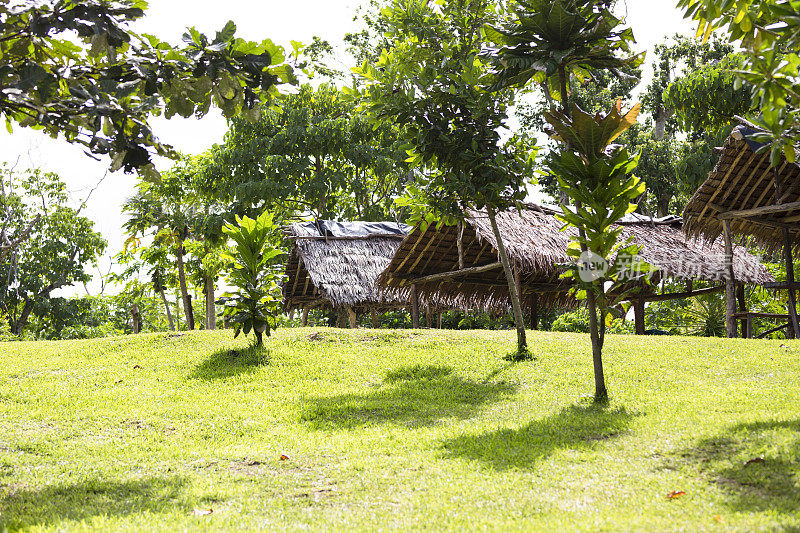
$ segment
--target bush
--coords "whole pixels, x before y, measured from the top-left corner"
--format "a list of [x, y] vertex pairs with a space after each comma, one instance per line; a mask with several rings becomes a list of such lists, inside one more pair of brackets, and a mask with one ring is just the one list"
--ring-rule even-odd
[[[552, 331], [563, 332], [570, 332], [589, 333], [590, 328], [588, 311], [583, 307], [574, 311], [563, 313], [554, 320], [552, 326]], [[632, 334], [634, 331], [634, 327], [631, 323], [615, 317], [607, 327], [607, 332], [611, 334]]]

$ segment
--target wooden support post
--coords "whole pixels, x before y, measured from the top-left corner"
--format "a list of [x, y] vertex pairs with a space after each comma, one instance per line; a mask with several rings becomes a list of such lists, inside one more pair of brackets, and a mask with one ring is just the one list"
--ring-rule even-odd
[[532, 330], [538, 330], [539, 324], [539, 294], [535, 293], [531, 295], [530, 312], [530, 326]]
[[634, 312], [634, 317], [635, 333], [638, 335], [644, 335], [646, 331], [645, 320], [645, 300], [642, 294], [640, 298], [633, 300]]
[[379, 326], [377, 314], [376, 310], [373, 307], [371, 310], [371, 320], [372, 328], [377, 330]]
[[357, 316], [355, 310], [351, 307], [347, 307], [347, 312], [349, 321], [349, 325], [350, 329], [355, 329], [357, 326]]
[[[739, 313], [747, 313], [745, 287], [743, 283], [738, 283], [736, 289], [736, 297], [737, 297]], [[741, 328], [741, 334], [742, 338], [747, 338], [748, 324], [749, 321], [748, 318], [743, 318], [740, 320]]]
[[787, 331], [792, 334], [787, 336], [791, 338], [800, 338], [800, 326], [798, 325], [797, 306], [797, 300], [796, 291], [792, 286], [795, 280], [791, 238], [788, 228], [784, 228], [783, 230], [785, 269], [786, 267], [787, 281], [790, 285], [788, 290], [789, 294], [788, 311], [790, 318], [790, 325]]
[[431, 309], [429, 304], [427, 307], [426, 305], [426, 326], [429, 330], [432, 326], [432, 314]]
[[415, 329], [419, 329], [420, 325], [419, 318], [419, 300], [416, 285], [411, 285], [411, 311], [412, 327]]
[[438, 312], [437, 315], [437, 329], [442, 329], [442, 317], [443, 313], [442, 312]]
[[304, 307], [302, 313], [302, 325], [303, 327], [307, 327], [308, 323], [308, 319], [309, 309], [308, 307]]
[[337, 308], [336, 311], [337, 316], [336, 327], [339, 328], [345, 328], [347, 321], [347, 311], [342, 308]]
[[746, 327], [745, 338], [752, 339], [753, 337], [753, 316], [748, 314], [746, 321]]
[[723, 229], [725, 252], [726, 277], [725, 282], [726, 304], [726, 329], [727, 337], [732, 338], [737, 337], [737, 325], [736, 320], [733, 316], [736, 312], [735, 278], [733, 268], [733, 246], [729, 220], [723, 220]]

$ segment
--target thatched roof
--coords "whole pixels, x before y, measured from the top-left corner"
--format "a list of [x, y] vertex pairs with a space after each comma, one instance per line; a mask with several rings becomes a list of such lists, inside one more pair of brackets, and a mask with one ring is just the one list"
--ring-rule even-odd
[[[377, 280], [380, 286], [406, 292], [413, 282], [423, 298], [436, 298], [451, 305], [472, 308], [506, 307], [508, 303], [507, 284], [502, 267], [449, 280], [418, 284], [419, 277], [458, 270], [457, 226], [446, 226], [438, 229], [432, 224], [424, 232], [418, 225], [403, 241], [388, 267]], [[565, 304], [571, 302], [566, 293], [570, 287], [558, 277], [563, 271], [563, 265], [571, 261], [566, 252], [574, 229], [561, 230], [563, 224], [555, 218], [556, 209], [532, 205], [520, 212], [508, 211], [497, 214], [497, 221], [509, 257], [519, 272], [524, 298], [538, 293], [543, 304]], [[704, 240], [688, 240], [682, 232], [680, 219], [676, 217], [660, 220], [638, 217], [628, 217], [621, 222], [623, 239], [632, 238], [634, 243], [641, 245], [641, 258], [659, 269], [666, 276], [695, 280], [717, 281], [725, 279], [724, 250], [720, 243], [712, 244]], [[468, 212], [464, 228], [463, 241], [465, 268], [492, 264], [498, 261], [496, 240], [487, 215], [482, 212]], [[757, 259], [738, 246], [735, 251], [734, 270], [737, 280], [749, 283], [763, 283], [775, 280]]]
[[[702, 236], [713, 241], [723, 233], [723, 223], [719, 214], [763, 207], [775, 204], [791, 203], [800, 201], [800, 166], [782, 160], [777, 169], [782, 191], [776, 198], [775, 169], [770, 166], [770, 150], [765, 150], [761, 153], [756, 153], [762, 146], [748, 138], [755, 132], [740, 125], [731, 134], [724, 144], [720, 158], [715, 168], [692, 197], [684, 210], [685, 230], [689, 235]], [[775, 249], [782, 247], [784, 242], [783, 233], [784, 228], [789, 230], [791, 242], [796, 246], [800, 243], [800, 206], [777, 213], [730, 219], [731, 232], [739, 237], [750, 236], [766, 248]]]
[[408, 299], [402, 300], [396, 291], [379, 291], [375, 285], [376, 278], [387, 266], [410, 227], [392, 222], [377, 223], [317, 221], [313, 223], [294, 224], [286, 228], [289, 238], [294, 240], [285, 271], [287, 277], [283, 289], [285, 309], [289, 310], [305, 306], [360, 307], [391, 307], [407, 305]]

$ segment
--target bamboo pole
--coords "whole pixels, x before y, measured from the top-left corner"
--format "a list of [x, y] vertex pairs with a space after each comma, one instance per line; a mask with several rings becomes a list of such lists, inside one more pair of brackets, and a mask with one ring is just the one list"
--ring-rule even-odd
[[530, 322], [532, 330], [538, 330], [539, 326], [539, 295], [535, 293], [531, 295], [530, 316]]
[[415, 329], [419, 329], [420, 325], [419, 318], [419, 301], [417, 287], [416, 285], [411, 285], [411, 311], [412, 327]]

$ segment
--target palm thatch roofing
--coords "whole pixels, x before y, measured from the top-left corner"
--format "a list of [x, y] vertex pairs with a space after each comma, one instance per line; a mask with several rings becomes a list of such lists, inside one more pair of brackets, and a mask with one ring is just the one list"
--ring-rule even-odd
[[293, 224], [285, 229], [289, 238], [294, 240], [285, 271], [287, 277], [283, 287], [284, 307], [287, 311], [304, 307], [329, 306], [335, 308], [388, 308], [408, 305], [408, 298], [401, 299], [397, 291], [379, 291], [375, 284], [376, 278], [387, 266], [410, 227], [393, 222], [349, 222], [317, 221], [306, 223]]
[[[788, 229], [790, 242], [796, 247], [800, 241], [800, 166], [783, 159], [777, 168], [770, 167], [770, 150], [757, 153], [763, 146], [749, 139], [755, 131], [739, 125], [733, 131], [724, 144], [720, 158], [715, 168], [689, 201], [684, 211], [685, 231], [692, 236], [702, 236], [713, 241], [723, 234], [723, 218], [730, 216], [731, 233], [739, 237], [750, 236], [767, 249], [780, 249], [784, 244], [784, 229]], [[784, 205], [776, 211], [769, 213], [769, 206]], [[776, 188], [776, 173], [778, 184]]]
[[[419, 225], [405, 238], [388, 266], [378, 278], [378, 284], [384, 288], [398, 291], [405, 297], [412, 285], [416, 286], [421, 299], [435, 299], [443, 304], [464, 308], [507, 308], [510, 299], [503, 269], [498, 264], [497, 243], [486, 212], [468, 211], [463, 228], [462, 245], [465, 268], [487, 266], [487, 270], [445, 279], [424, 280], [427, 276], [459, 270], [458, 243], [459, 226], [428, 226], [424, 231]], [[562, 229], [563, 223], [556, 219], [557, 209], [530, 204], [520, 212], [514, 210], [498, 213], [496, 219], [508, 255], [518, 273], [523, 299], [538, 295], [538, 305], [571, 305], [575, 302], [567, 295], [570, 285], [559, 277], [571, 260], [566, 253], [574, 228]], [[630, 238], [641, 247], [640, 257], [666, 276], [691, 280], [720, 281], [726, 277], [723, 245], [702, 239], [688, 240], [682, 231], [679, 216], [657, 220], [634, 215], [621, 220], [623, 241]], [[734, 271], [736, 279], [748, 283], [764, 283], [774, 281], [767, 269], [753, 256], [737, 246], [734, 255]]]

